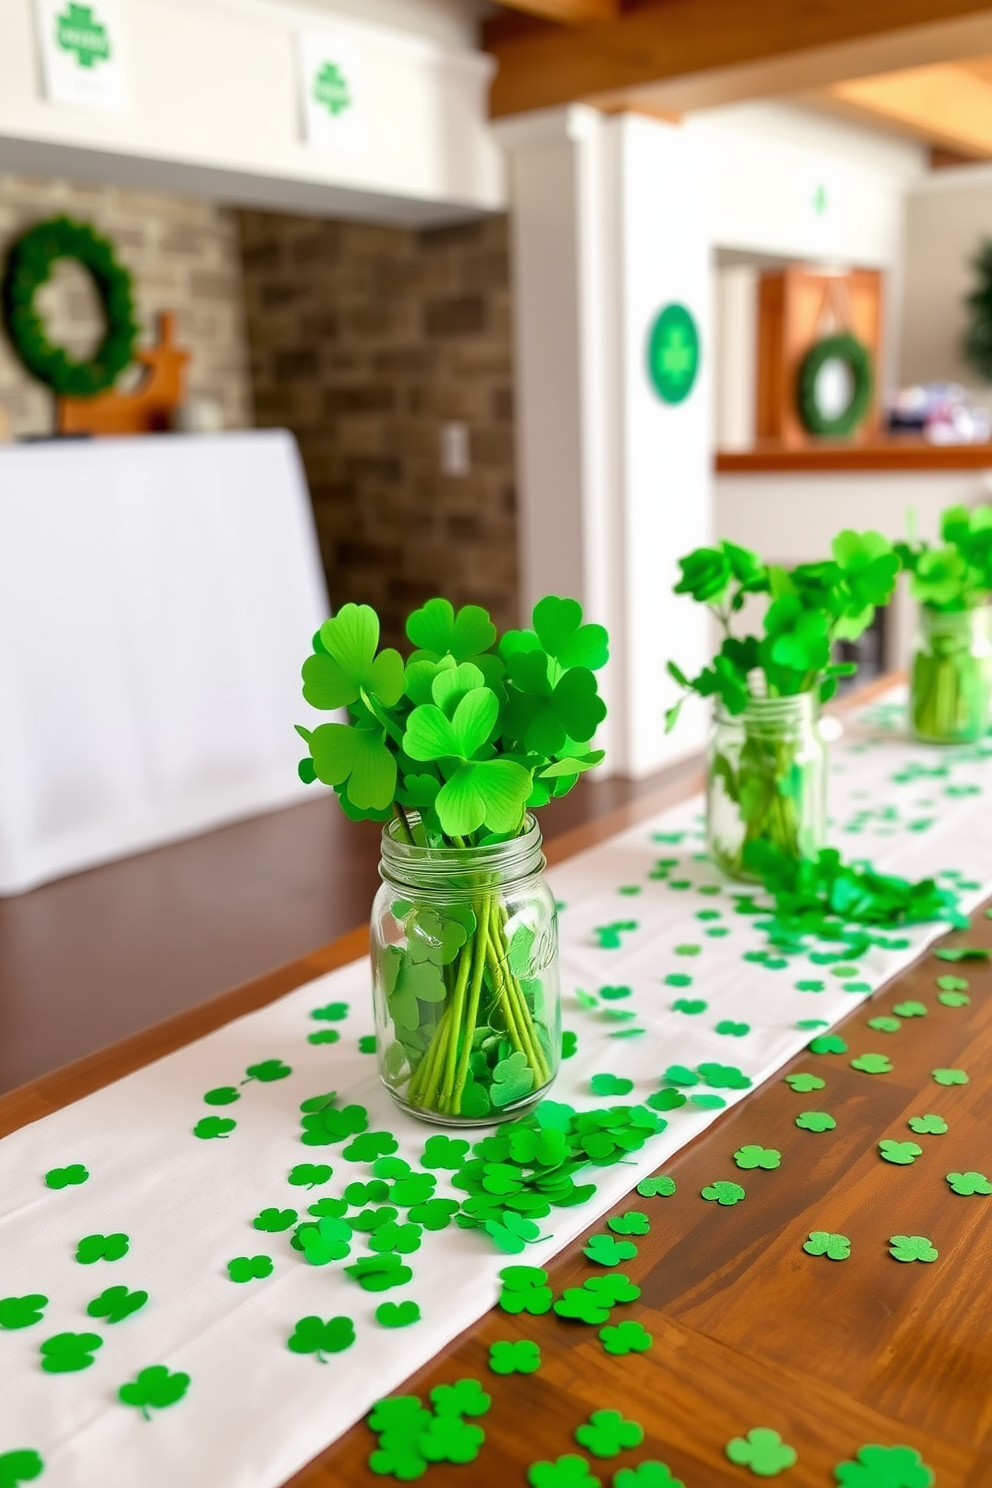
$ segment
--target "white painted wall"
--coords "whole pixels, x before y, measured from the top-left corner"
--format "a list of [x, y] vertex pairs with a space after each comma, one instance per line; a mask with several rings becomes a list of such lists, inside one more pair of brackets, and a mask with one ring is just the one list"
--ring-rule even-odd
[[[450, 220], [474, 211], [498, 209], [504, 202], [503, 166], [485, 115], [491, 61], [465, 48], [334, 14], [326, 7], [271, 0], [130, 0], [125, 9], [129, 103], [121, 114], [51, 104], [43, 98], [32, 0], [0, 0], [0, 170], [79, 177], [209, 195], [222, 201], [414, 224]], [[332, 24], [362, 48], [368, 109], [365, 150], [357, 154], [312, 148], [303, 140], [298, 39], [300, 29]], [[417, 0], [409, 15], [430, 13], [432, 0]], [[436, 0], [453, 24], [455, 8]], [[388, 0], [372, 0], [380, 14]]]
[[966, 323], [964, 299], [975, 283], [970, 263], [983, 238], [992, 238], [992, 164], [940, 171], [913, 185], [907, 197], [904, 293], [902, 306], [903, 336], [900, 370], [903, 383], [943, 380], [959, 382], [972, 389], [987, 404], [992, 390], [964, 360], [960, 349]]

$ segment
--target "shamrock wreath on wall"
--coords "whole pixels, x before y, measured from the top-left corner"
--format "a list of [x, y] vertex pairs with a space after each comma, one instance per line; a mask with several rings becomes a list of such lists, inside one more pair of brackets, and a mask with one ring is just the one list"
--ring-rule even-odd
[[[29, 373], [62, 397], [87, 398], [108, 389], [132, 360], [138, 328], [135, 320], [130, 273], [118, 262], [111, 244], [90, 226], [61, 215], [37, 224], [12, 243], [7, 255], [0, 294], [3, 323], [14, 350]], [[101, 302], [106, 323], [104, 335], [91, 359], [75, 360], [66, 351], [49, 340], [43, 320], [34, 306], [37, 292], [48, 280], [56, 260], [73, 258], [91, 274]]]
[[873, 389], [872, 359], [868, 348], [848, 331], [825, 337], [811, 346], [800, 366], [797, 381], [797, 402], [800, 419], [807, 432], [821, 436], [845, 437], [853, 434], [869, 412]]

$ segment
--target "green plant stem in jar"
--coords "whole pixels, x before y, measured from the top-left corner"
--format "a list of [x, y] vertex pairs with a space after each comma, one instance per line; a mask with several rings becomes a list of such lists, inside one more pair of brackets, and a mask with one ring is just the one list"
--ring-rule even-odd
[[707, 825], [709, 849], [715, 861], [730, 877], [759, 882], [760, 875], [749, 863], [749, 847], [765, 842], [790, 859], [814, 856], [826, 843], [826, 752], [818, 730], [818, 699], [809, 691], [785, 697], [752, 697], [742, 714], [732, 716], [718, 706], [710, 734], [707, 775]]
[[561, 1042], [555, 904], [546, 882], [540, 832], [530, 816], [520, 837], [476, 847], [433, 847], [417, 840], [419, 822], [411, 815], [409, 837], [399, 822], [390, 823], [383, 831], [380, 889], [373, 912], [372, 947], [377, 1046], [381, 1079], [399, 1103], [418, 1116], [444, 1124], [471, 1125], [507, 1118], [534, 1102], [551, 1083], [558, 1069]]
[[986, 606], [956, 611], [943, 611], [923, 605], [920, 611], [920, 631], [912, 662], [910, 690], [910, 713], [915, 737], [927, 742], [947, 744], [971, 742], [984, 734], [989, 726], [990, 691], [992, 687], [992, 643], [990, 639], [990, 609]]

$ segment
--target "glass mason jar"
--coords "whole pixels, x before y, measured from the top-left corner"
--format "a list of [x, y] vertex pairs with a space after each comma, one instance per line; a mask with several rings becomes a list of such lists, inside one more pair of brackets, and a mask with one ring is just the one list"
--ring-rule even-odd
[[371, 935], [374, 1011], [380, 1077], [399, 1105], [422, 1119], [444, 1125], [473, 1126], [508, 1119], [535, 1102], [552, 1083], [560, 1063], [561, 1033], [556, 904], [543, 875], [542, 837], [533, 816], [526, 817], [524, 832], [512, 840], [475, 847], [428, 848], [407, 842], [397, 821], [384, 826], [380, 870], [382, 884], [374, 902]]
[[992, 640], [990, 636], [991, 609], [987, 606], [951, 613], [921, 606], [920, 627], [913, 653], [910, 687], [910, 718], [916, 738], [933, 743], [965, 743], [981, 737], [988, 729], [990, 696], [992, 689]]
[[746, 853], [750, 843], [765, 842], [790, 859], [815, 856], [826, 844], [826, 806], [827, 752], [819, 731], [819, 700], [814, 692], [803, 692], [792, 696], [752, 698], [743, 714], [733, 716], [716, 706], [708, 743], [706, 788], [708, 849], [715, 862], [732, 878], [758, 882], [761, 876], [747, 865]]

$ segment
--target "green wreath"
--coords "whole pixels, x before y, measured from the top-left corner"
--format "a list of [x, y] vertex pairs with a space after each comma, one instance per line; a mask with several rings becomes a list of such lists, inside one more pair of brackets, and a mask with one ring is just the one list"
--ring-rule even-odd
[[[826, 337], [813, 345], [806, 354], [800, 366], [797, 381], [797, 402], [800, 419], [806, 431], [814, 435], [844, 437], [853, 434], [869, 412], [873, 389], [872, 358], [866, 346], [850, 333], [840, 333]], [[824, 364], [835, 359], [843, 362], [850, 370], [852, 378], [852, 393], [847, 407], [832, 418], [822, 412], [816, 397], [817, 378]]]
[[[116, 258], [111, 243], [97, 234], [92, 227], [61, 215], [35, 225], [11, 245], [6, 258], [0, 298], [4, 325], [14, 350], [29, 373], [60, 395], [85, 399], [107, 389], [132, 361], [138, 329], [134, 316], [131, 276]], [[33, 305], [38, 290], [47, 282], [56, 259], [74, 259], [90, 272], [99, 295], [106, 322], [105, 334], [91, 359], [77, 362], [47, 338], [45, 324]]]

